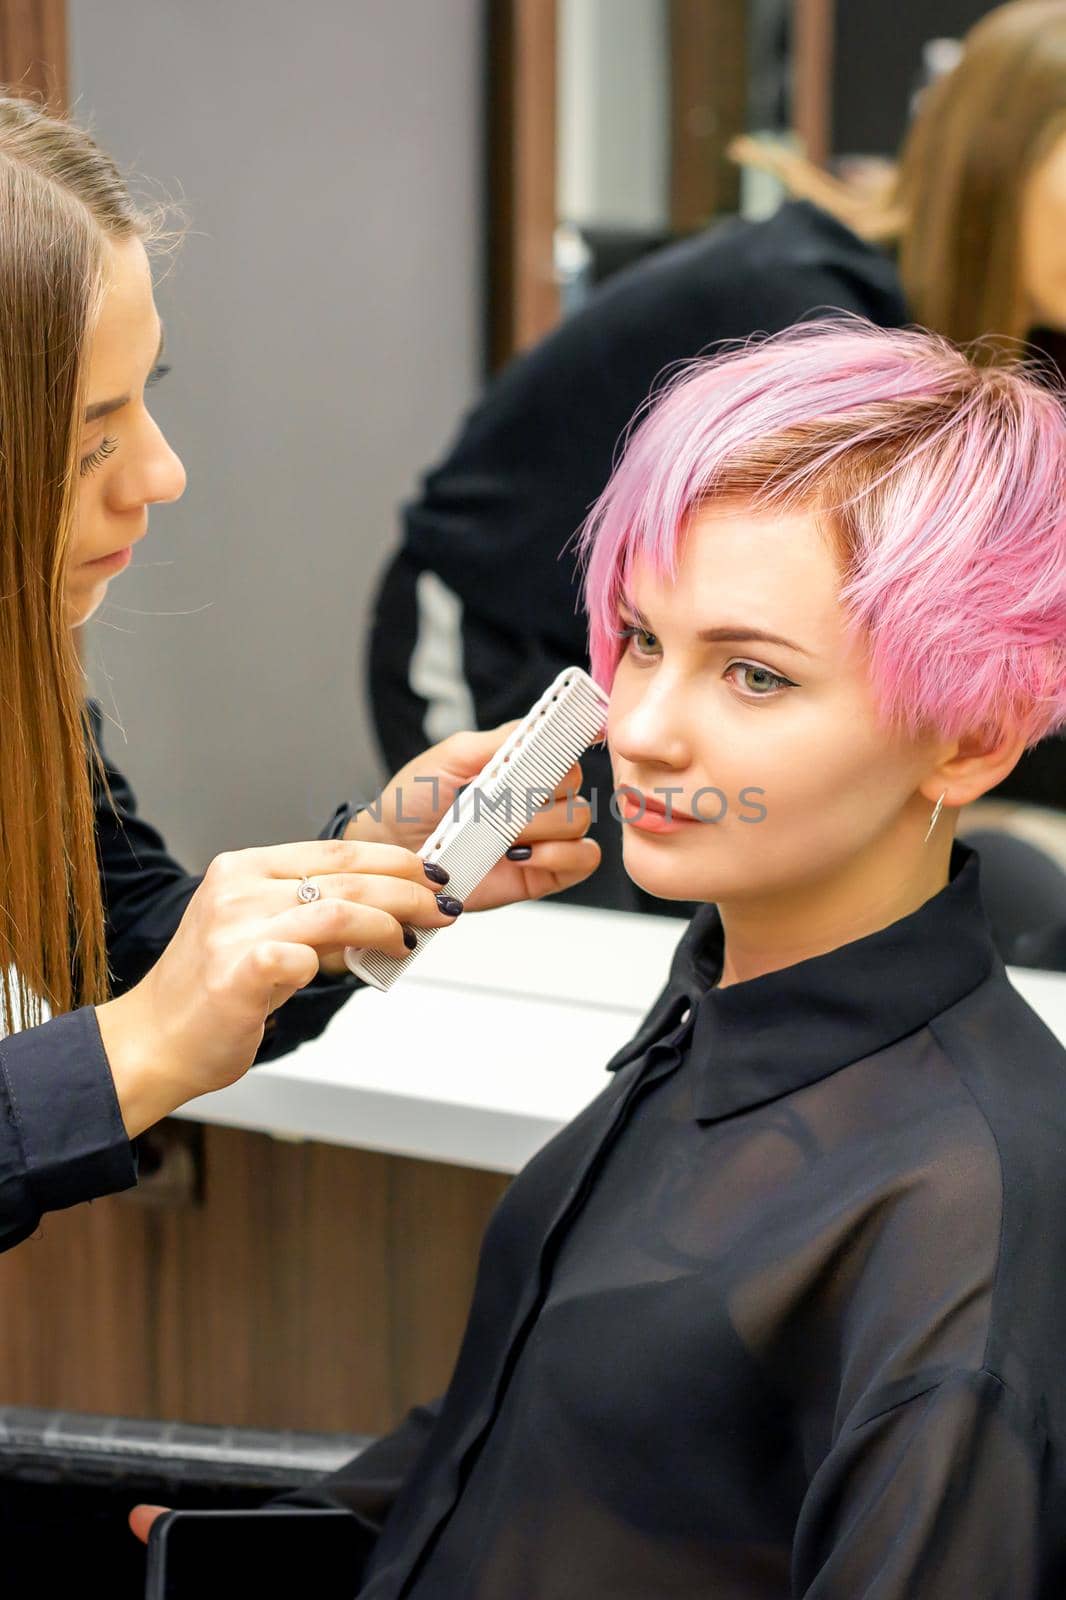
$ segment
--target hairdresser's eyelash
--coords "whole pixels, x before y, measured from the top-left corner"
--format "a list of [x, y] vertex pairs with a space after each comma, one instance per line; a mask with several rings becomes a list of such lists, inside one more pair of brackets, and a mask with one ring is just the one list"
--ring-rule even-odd
[[[726, 676], [737, 668], [752, 672], [763, 673], [776, 687], [773, 692], [761, 693], [746, 693], [741, 696], [749, 701], [777, 699], [786, 688], [799, 687], [793, 681], [761, 665], [743, 661], [731, 662], [725, 670]], [[645, 628], [635, 625], [626, 625], [614, 630], [617, 637], [630, 644], [641, 636], [647, 639], [656, 639], [655, 635]], [[647, 659], [653, 655], [653, 651], [634, 648], [632, 653], [640, 659]]]
[[97, 448], [87, 455], [81, 458], [79, 473], [83, 476], [99, 467], [117, 448], [118, 440], [113, 437], [105, 437]]
[[[79, 470], [83, 477], [97, 468], [117, 449], [118, 440], [114, 437], [106, 437], [99, 446], [89, 454], [81, 458]], [[159, 362], [152, 370], [145, 381], [146, 388], [154, 385], [171, 372], [171, 365]]]

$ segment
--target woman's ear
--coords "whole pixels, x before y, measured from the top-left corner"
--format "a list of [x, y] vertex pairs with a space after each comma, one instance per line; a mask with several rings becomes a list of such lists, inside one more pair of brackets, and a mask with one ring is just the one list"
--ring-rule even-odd
[[966, 734], [954, 744], [954, 752], [941, 759], [921, 785], [922, 792], [935, 801], [943, 791], [947, 791], [947, 804], [958, 808], [977, 800], [1005, 779], [1017, 764], [1026, 747], [1026, 738], [1023, 732], [1010, 732], [991, 743], [987, 735]]

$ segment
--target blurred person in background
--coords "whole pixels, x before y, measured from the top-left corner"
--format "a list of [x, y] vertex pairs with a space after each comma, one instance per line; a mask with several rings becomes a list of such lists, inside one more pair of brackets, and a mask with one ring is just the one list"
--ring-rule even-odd
[[[457, 726], [491, 726], [519, 713], [563, 664], [584, 659], [586, 645], [571, 538], [606, 482], [628, 420], [679, 361], [757, 332], [774, 332], [809, 316], [856, 312], [887, 328], [918, 323], [962, 343], [981, 339], [975, 359], [992, 364], [1014, 356], [1018, 339], [1050, 352], [1066, 329], [1066, 4], [1061, 0], [1016, 0], [989, 13], [966, 35], [957, 65], [923, 91], [890, 182], [879, 194], [852, 188], [793, 155], [743, 140], [737, 157], [770, 165], [793, 192], [772, 217], [758, 222], [732, 217], [619, 271], [536, 347], [514, 360], [490, 383], [442, 461], [426, 474], [418, 498], [404, 508], [402, 540], [380, 586], [368, 654], [377, 736], [390, 768]], [[1001, 955], [1030, 965], [1065, 964], [1055, 930], [1066, 926], [1066, 875], [1049, 855], [1006, 833], [985, 827], [979, 834], [986, 901]], [[564, 897], [580, 903], [689, 915], [690, 904], [663, 905], [627, 879], [621, 864], [621, 831], [608, 812], [610, 780], [605, 754], [591, 751], [585, 766], [598, 801], [593, 833], [605, 851], [601, 871]], [[993, 795], [1066, 810], [1066, 741], [1054, 737], [1028, 753]]]

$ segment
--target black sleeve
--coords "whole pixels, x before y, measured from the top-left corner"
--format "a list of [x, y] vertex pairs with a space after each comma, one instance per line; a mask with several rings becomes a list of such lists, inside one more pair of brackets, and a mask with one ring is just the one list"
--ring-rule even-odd
[[[392, 772], [427, 746], [464, 727], [486, 728], [524, 713], [560, 669], [574, 663], [587, 666], [586, 629], [572, 539], [609, 476], [616, 448], [631, 418], [671, 367], [728, 339], [777, 330], [827, 305], [870, 311], [870, 302], [842, 269], [807, 255], [788, 235], [782, 244], [766, 228], [727, 225], [653, 255], [613, 277], [538, 345], [512, 362], [490, 383], [441, 462], [425, 475], [417, 498], [404, 508], [402, 541], [377, 593], [369, 645], [368, 678], [376, 735]], [[604, 865], [589, 881], [559, 899], [652, 912], [665, 908], [631, 884], [622, 869], [619, 824], [609, 815], [610, 775], [605, 758], [587, 762], [602, 793], [593, 835], [604, 849]]]
[[268, 1504], [347, 1510], [356, 1517], [364, 1534], [363, 1565], [352, 1577], [360, 1581], [366, 1563], [400, 1490], [420, 1457], [440, 1413], [442, 1397], [430, 1403], [413, 1408], [398, 1428], [370, 1445], [356, 1457], [317, 1483], [273, 1498]]
[[103, 761], [109, 797], [93, 768], [93, 791], [97, 847], [103, 897], [108, 960], [115, 996], [134, 986], [157, 961], [172, 938], [201, 879], [188, 873], [169, 853], [160, 834], [139, 815], [135, 796], [126, 778], [107, 758], [102, 737], [102, 716], [98, 705], [90, 700], [88, 708], [93, 731]]
[[834, 1310], [812, 1343], [794, 1342], [795, 1418], [808, 1480], [793, 1542], [793, 1594], [803, 1600], [966, 1600], [978, 1596], [1025, 1600], [1060, 1592], [1042, 1585], [1040, 1568], [1061, 1534], [1061, 1508], [1046, 1426], [1048, 1383], [1042, 1356], [1008, 1339], [1012, 1384], [983, 1359], [991, 1343], [987, 1311], [1023, 1209], [1006, 1209], [1014, 1179], [1005, 1175], [1000, 1137], [977, 1109], [971, 1134], [950, 1133], [951, 1116], [894, 1195], [886, 1192], [833, 1255]]
[[925, 1595], [954, 1600], [983, 1596], [1027, 1600], [1050, 1591], [1042, 1586], [1043, 1538], [1053, 1531], [1042, 1526], [1041, 1491], [1047, 1440], [1038, 1422], [993, 1373], [958, 1371], [906, 1399], [872, 1398], [866, 1414], [847, 1428], [813, 1478], [796, 1528], [793, 1594], [806, 1600], [906, 1600]]
[[94, 1008], [85, 1007], [14, 1034], [0, 1041], [0, 1251], [19, 1243], [35, 1230], [43, 1213], [131, 1187], [137, 1181], [134, 1153], [124, 1127]]
[[[176, 932], [186, 908], [202, 879], [187, 872], [170, 854], [160, 833], [139, 815], [131, 785], [103, 753], [100, 707], [89, 701], [89, 715], [103, 759], [110, 799], [94, 773], [94, 795], [97, 844], [105, 912], [105, 928], [113, 994], [118, 995], [135, 985], [157, 961]], [[352, 974], [333, 977], [319, 975], [268, 1018], [264, 1039], [256, 1056], [256, 1063], [281, 1056], [321, 1033], [334, 1014], [362, 982]], [[352, 812], [351, 806], [340, 806], [319, 836], [339, 837]]]

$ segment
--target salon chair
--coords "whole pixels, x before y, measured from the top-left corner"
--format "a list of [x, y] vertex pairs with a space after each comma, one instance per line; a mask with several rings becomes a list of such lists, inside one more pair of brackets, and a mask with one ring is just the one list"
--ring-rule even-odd
[[[981, 863], [982, 897], [1001, 957], [1010, 965], [1066, 973], [1066, 815], [1032, 808], [1016, 808], [1014, 814], [1030, 811], [1029, 826], [1035, 829], [1037, 817], [1042, 819], [1045, 833], [1031, 838], [1011, 831], [1009, 814], [1001, 826], [990, 825], [991, 806], [982, 809], [980, 826], [971, 825], [978, 805], [966, 808], [958, 836], [977, 850]], [[1049, 828], [1048, 818], [1057, 826]]]
[[1047, 971], [1066, 973], [1066, 924], [1057, 927], [1020, 935], [1015, 946], [1015, 964]]
[[73, 1596], [84, 1592], [88, 1573], [92, 1592], [106, 1594], [109, 1600], [143, 1600], [146, 1550], [129, 1531], [126, 1515], [136, 1502], [203, 1509], [238, 1509], [257, 1506], [273, 1495], [312, 1482], [352, 1458], [371, 1441], [366, 1437], [200, 1426], [0, 1406], [0, 1547], [5, 1595]]

